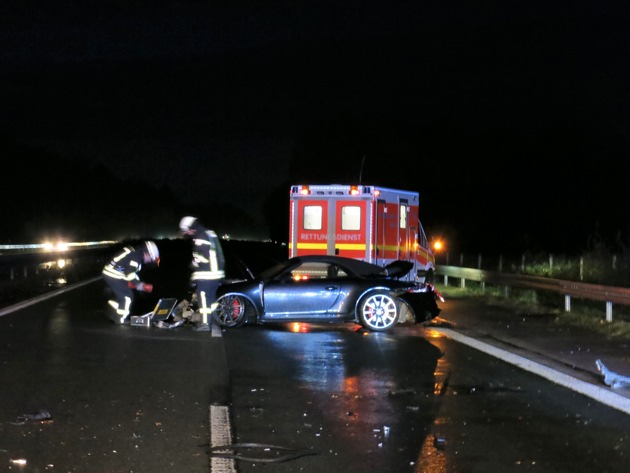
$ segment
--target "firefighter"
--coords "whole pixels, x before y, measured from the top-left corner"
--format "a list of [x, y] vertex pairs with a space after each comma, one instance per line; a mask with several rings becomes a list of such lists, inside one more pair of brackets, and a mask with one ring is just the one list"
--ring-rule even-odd
[[104, 267], [102, 273], [108, 286], [115, 296], [115, 300], [108, 300], [109, 305], [113, 309], [110, 318], [117, 324], [123, 324], [128, 321], [134, 300], [134, 290], [149, 293], [154, 289], [152, 284], [141, 281], [138, 274], [143, 264], [154, 263], [158, 266], [160, 257], [157, 245], [152, 241], [145, 241], [136, 246], [127, 246]]
[[208, 331], [210, 327], [209, 318], [212, 312], [217, 307], [216, 300], [216, 293], [218, 288], [225, 279], [225, 260], [220, 240], [215, 232], [204, 227], [196, 217], [187, 216], [181, 219], [179, 226], [183, 236], [192, 239], [191, 283], [194, 287], [200, 319], [199, 325], [194, 329], [200, 331]]

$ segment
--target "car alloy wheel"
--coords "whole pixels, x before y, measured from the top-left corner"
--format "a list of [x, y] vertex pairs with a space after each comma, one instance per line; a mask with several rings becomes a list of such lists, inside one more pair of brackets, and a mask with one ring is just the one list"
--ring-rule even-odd
[[218, 306], [216, 310], [212, 314], [214, 321], [219, 325], [223, 327], [238, 327], [244, 324], [245, 320], [246, 304], [246, 300], [240, 296], [234, 295], [227, 295], [221, 297], [217, 300]]
[[361, 300], [358, 307], [359, 319], [363, 326], [373, 331], [385, 331], [390, 329], [397, 323], [398, 317], [398, 307], [395, 299], [385, 292], [381, 291], [377, 291], [364, 296]]

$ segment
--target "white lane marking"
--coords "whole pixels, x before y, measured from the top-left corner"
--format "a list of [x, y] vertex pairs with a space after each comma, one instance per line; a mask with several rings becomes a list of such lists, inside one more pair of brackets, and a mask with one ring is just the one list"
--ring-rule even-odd
[[[215, 447], [228, 446], [232, 444], [231, 424], [229, 418], [229, 411], [227, 406], [215, 405], [211, 405], [209, 418], [210, 422], [210, 447]], [[236, 473], [236, 471], [234, 459], [211, 457], [210, 468], [210, 473]], [[233, 453], [228, 447], [224, 450], [219, 450], [218, 453]]]
[[447, 328], [437, 327], [430, 328], [461, 343], [462, 343], [533, 373], [543, 377], [555, 383], [573, 390], [589, 397], [601, 403], [609, 406], [626, 413], [630, 415], [630, 399], [612, 392], [606, 387], [600, 387], [577, 379], [563, 373], [517, 355], [477, 340]]
[[221, 337], [222, 335], [222, 331], [220, 326], [215, 323], [212, 323], [211, 326], [211, 336], [214, 337]]
[[97, 281], [102, 279], [102, 276], [98, 276], [91, 279], [73, 284], [35, 297], [31, 299], [17, 303], [2, 309], [0, 309], [0, 317], [35, 304], [73, 290], [77, 288]]

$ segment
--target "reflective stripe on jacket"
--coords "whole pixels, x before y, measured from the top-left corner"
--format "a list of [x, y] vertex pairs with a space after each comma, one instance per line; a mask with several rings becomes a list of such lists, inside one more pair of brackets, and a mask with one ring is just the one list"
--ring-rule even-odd
[[203, 230], [197, 232], [196, 236], [193, 240], [192, 259], [192, 271], [191, 280], [212, 280], [223, 279], [225, 276], [225, 261], [220, 241], [215, 232], [204, 228]]
[[221, 279], [225, 277], [225, 272], [221, 270], [222, 271], [194, 271], [191, 276], [191, 280], [214, 280]]
[[107, 277], [129, 281], [139, 280], [138, 272], [139, 272], [142, 266], [143, 256], [143, 252], [130, 247], [125, 247], [122, 252], [113, 258], [111, 262], [106, 265], [103, 269], [102, 274]]

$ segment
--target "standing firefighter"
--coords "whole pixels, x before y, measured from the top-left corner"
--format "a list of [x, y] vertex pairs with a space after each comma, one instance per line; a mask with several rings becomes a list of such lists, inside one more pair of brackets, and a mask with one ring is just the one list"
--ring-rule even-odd
[[141, 281], [138, 274], [143, 264], [155, 263], [159, 266], [159, 252], [156, 244], [152, 241], [144, 241], [136, 247], [127, 246], [104, 267], [102, 273], [108, 286], [114, 294], [116, 300], [108, 300], [109, 305], [113, 308], [113, 313], [110, 317], [116, 324], [123, 324], [128, 320], [134, 299], [134, 290], [148, 292], [152, 292], [153, 285]]
[[191, 282], [195, 287], [198, 309], [201, 317], [201, 321], [196, 330], [203, 331], [209, 330], [209, 316], [216, 307], [216, 291], [225, 278], [225, 260], [220, 241], [215, 232], [204, 227], [196, 217], [187, 216], [181, 219], [179, 226], [184, 236], [192, 238], [192, 267]]

